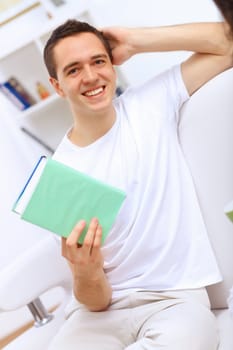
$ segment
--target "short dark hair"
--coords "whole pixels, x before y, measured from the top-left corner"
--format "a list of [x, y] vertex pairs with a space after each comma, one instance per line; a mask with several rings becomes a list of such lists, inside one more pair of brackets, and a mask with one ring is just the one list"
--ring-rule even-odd
[[214, 0], [215, 3], [223, 15], [225, 19], [229, 25], [231, 29], [231, 33], [233, 36], [233, 0]]
[[45, 46], [44, 51], [44, 62], [48, 71], [49, 75], [57, 80], [56, 62], [54, 56], [54, 48], [59, 41], [64, 38], [78, 34], [83, 33], [92, 33], [97, 36], [104, 46], [112, 63], [113, 60], [112, 51], [109, 42], [106, 38], [101, 31], [98, 30], [90, 24], [73, 19], [69, 19], [64, 23], [57, 27], [52, 33]]

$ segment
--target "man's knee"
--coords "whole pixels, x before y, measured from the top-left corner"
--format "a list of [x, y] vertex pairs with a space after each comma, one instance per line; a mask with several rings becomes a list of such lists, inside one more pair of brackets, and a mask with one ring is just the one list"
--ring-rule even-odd
[[158, 349], [163, 348], [161, 349], [183, 350], [213, 350], [217, 349], [218, 343], [218, 331], [216, 319], [209, 309], [201, 305], [198, 304], [188, 309], [186, 304], [181, 304], [176, 308], [176, 312], [171, 312], [168, 310], [163, 315], [161, 319], [157, 320], [153, 325], [151, 324], [144, 333], [144, 337], [149, 339], [154, 342]]
[[213, 350], [217, 349], [218, 341], [218, 333], [216, 321], [214, 315], [207, 309], [199, 313], [200, 309], [195, 312], [191, 312], [186, 318], [175, 320], [172, 327], [166, 335], [167, 339], [168, 349], [176, 349], [183, 350], [181, 349], [198, 350]]

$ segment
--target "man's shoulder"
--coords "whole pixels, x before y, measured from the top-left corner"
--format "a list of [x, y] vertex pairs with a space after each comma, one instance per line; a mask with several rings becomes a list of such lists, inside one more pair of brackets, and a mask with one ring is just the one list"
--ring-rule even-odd
[[140, 98], [144, 96], [150, 96], [150, 92], [153, 94], [158, 93], [159, 95], [159, 91], [164, 91], [170, 89], [174, 85], [183, 88], [183, 83], [181, 71], [181, 65], [175, 65], [166, 70], [160, 72], [149, 79], [143, 82], [141, 82], [133, 86], [133, 85], [128, 86], [124, 93], [119, 96], [116, 101], [122, 102], [126, 102], [132, 99], [136, 99], [140, 104]]

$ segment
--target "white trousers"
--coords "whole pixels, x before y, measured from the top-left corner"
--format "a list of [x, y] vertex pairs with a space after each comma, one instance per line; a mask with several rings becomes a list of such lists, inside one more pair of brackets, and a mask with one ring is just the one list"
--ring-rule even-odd
[[216, 320], [210, 309], [209, 299], [205, 289], [194, 290], [163, 292], [144, 291], [134, 292], [124, 297], [114, 300], [108, 310], [101, 312], [90, 312], [83, 306], [77, 303], [74, 307], [64, 325], [49, 347], [49, 350], [150, 350], [216, 350], [218, 346], [218, 332]]

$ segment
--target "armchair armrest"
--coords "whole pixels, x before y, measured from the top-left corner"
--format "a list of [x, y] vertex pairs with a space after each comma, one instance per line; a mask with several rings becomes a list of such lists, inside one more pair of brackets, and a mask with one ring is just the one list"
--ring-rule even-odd
[[42, 294], [52, 288], [59, 286], [63, 287], [64, 291], [70, 294], [71, 288], [71, 272], [67, 264], [61, 256], [59, 244], [53, 235], [47, 238], [42, 240], [17, 258], [9, 265], [0, 272], [0, 311], [8, 311], [15, 310], [28, 304]]

